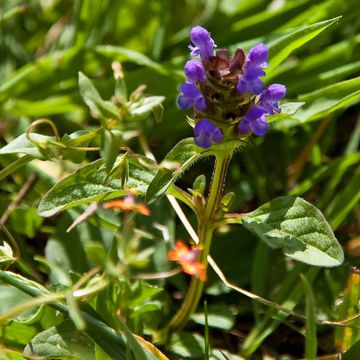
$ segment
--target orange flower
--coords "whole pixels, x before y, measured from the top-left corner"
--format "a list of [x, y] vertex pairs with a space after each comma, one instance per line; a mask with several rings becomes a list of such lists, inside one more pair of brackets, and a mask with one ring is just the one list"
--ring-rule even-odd
[[206, 277], [205, 264], [199, 263], [198, 258], [200, 253], [200, 249], [195, 247], [189, 248], [185, 243], [181, 241], [177, 241], [174, 249], [171, 249], [168, 253], [168, 259], [171, 261], [177, 261], [181, 266], [183, 271], [188, 274], [198, 276], [202, 281], [206, 281]]
[[130, 211], [138, 213], [147, 216], [149, 216], [151, 213], [148, 207], [144, 204], [135, 202], [135, 197], [131, 194], [130, 194], [121, 199], [105, 202], [103, 205], [104, 208], [108, 208], [117, 209], [125, 211]]

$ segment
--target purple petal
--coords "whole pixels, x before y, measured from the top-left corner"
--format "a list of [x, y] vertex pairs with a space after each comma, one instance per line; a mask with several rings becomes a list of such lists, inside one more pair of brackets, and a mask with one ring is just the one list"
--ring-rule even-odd
[[254, 79], [258, 77], [265, 76], [266, 74], [264, 70], [259, 66], [251, 66], [244, 70], [246, 71], [244, 72], [247, 79]]
[[274, 112], [280, 112], [280, 107], [279, 109], [278, 101], [284, 96], [286, 92], [286, 88], [284, 85], [280, 84], [271, 84], [268, 89], [264, 90], [260, 95], [258, 105], [266, 110], [266, 113], [270, 114], [274, 114]]
[[257, 95], [261, 93], [265, 87], [265, 86], [261, 79], [259, 78], [257, 78], [249, 82], [249, 85], [248, 85], [253, 94]]
[[198, 82], [204, 82], [206, 79], [206, 77], [202, 63], [196, 60], [190, 60], [186, 62], [184, 69], [185, 74], [189, 82], [194, 84]]
[[179, 107], [184, 110], [189, 109], [194, 103], [192, 99], [184, 96], [185, 95], [180, 95], [178, 98], [177, 102]]
[[251, 93], [256, 95], [261, 93], [265, 86], [260, 78], [249, 79], [245, 76], [242, 76], [239, 80], [236, 87], [237, 91], [238, 91], [243, 94], [250, 93]]
[[238, 128], [241, 133], [246, 134], [250, 132], [251, 131], [250, 122], [245, 119], [244, 119], [239, 123]]
[[243, 77], [241, 77], [238, 82], [236, 87], [237, 91], [238, 91], [243, 94], [244, 94], [248, 92], [248, 85], [245, 78]]
[[194, 106], [196, 110], [201, 111], [205, 110], [207, 106], [204, 96], [201, 94], [195, 99], [194, 104]]
[[265, 62], [266, 62], [267, 59], [269, 54], [268, 52], [268, 48], [265, 44], [261, 43], [251, 48], [248, 54], [247, 59], [248, 60], [252, 63], [259, 65]]
[[188, 45], [188, 48], [191, 50], [190, 53], [191, 56], [195, 57], [199, 55], [200, 55], [200, 50], [199, 48], [195, 46], [195, 47], [191, 45]]
[[264, 136], [267, 131], [268, 131], [269, 127], [265, 115], [265, 110], [258, 106], [253, 106], [249, 111], [244, 117], [242, 121], [239, 123], [238, 128], [240, 132], [245, 134], [251, 131], [258, 136]]
[[260, 96], [259, 101], [278, 101], [283, 98], [286, 93], [286, 88], [284, 85], [280, 84], [271, 84], [265, 91], [264, 90]]
[[216, 45], [215, 45], [214, 41], [211, 37], [209, 32], [204, 28], [200, 26], [196, 26], [192, 28], [190, 34], [190, 38], [193, 43], [196, 47], [190, 47], [192, 57], [200, 54], [201, 59], [204, 61], [208, 60], [209, 58], [213, 56], [213, 50]]
[[252, 130], [255, 135], [260, 136], [264, 136], [268, 130], [269, 128], [265, 115], [262, 115], [262, 116], [256, 119], [252, 124]]
[[263, 69], [269, 65], [266, 62], [268, 55], [268, 50], [267, 46], [261, 43], [253, 47], [249, 52], [246, 59], [243, 69], [244, 74], [239, 81], [237, 85], [237, 90], [241, 93], [251, 93], [257, 95], [261, 93], [264, 89], [264, 85], [260, 77], [267, 75]]
[[214, 125], [210, 120], [204, 118], [196, 123], [194, 130], [194, 140], [195, 144], [203, 148], [209, 148], [213, 142], [219, 143], [223, 139], [223, 135], [219, 128]]
[[245, 120], [250, 122], [250, 123], [254, 121], [258, 118], [262, 116], [265, 112], [265, 110], [264, 109], [260, 107], [255, 105], [256, 106], [252, 106], [250, 110], [248, 112], [244, 117]]
[[206, 106], [206, 102], [204, 97], [202, 93], [200, 91], [194, 84], [186, 83], [184, 84], [178, 88], [183, 94], [178, 99], [178, 103], [179, 107], [183, 109], [187, 109], [193, 105], [194, 105], [195, 109], [199, 111], [205, 110]]

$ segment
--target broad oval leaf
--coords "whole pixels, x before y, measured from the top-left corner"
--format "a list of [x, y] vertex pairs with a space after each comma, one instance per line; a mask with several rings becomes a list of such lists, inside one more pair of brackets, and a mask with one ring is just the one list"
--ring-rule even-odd
[[100, 159], [84, 166], [79, 169], [72, 174], [62, 179], [54, 186], [50, 189], [41, 201], [38, 208], [38, 214], [45, 217], [51, 216], [60, 211], [83, 204], [89, 203], [95, 201], [112, 199], [126, 194], [127, 190], [134, 189], [141, 195], [145, 194], [147, 188], [154, 176], [154, 171], [150, 166], [154, 164], [148, 158], [138, 156], [136, 157], [130, 155], [127, 157], [129, 165], [129, 175], [127, 183], [123, 186], [121, 179], [113, 179], [109, 178], [103, 160]]
[[201, 155], [197, 147], [194, 142], [193, 138], [188, 138], [177, 143], [173, 149], [168, 153], [163, 162], [163, 167], [158, 172], [150, 184], [146, 193], [146, 198], [148, 202], [155, 200], [165, 193], [165, 192], [176, 179], [178, 177], [191, 165], [199, 159]]
[[311, 265], [328, 267], [339, 266], [343, 261], [344, 257], [342, 248], [336, 239], [330, 226], [321, 211], [303, 199], [298, 197], [280, 197], [269, 202], [252, 212], [245, 214], [242, 218], [241, 224], [257, 235], [268, 244], [271, 248], [282, 248], [285, 254], [294, 259]]

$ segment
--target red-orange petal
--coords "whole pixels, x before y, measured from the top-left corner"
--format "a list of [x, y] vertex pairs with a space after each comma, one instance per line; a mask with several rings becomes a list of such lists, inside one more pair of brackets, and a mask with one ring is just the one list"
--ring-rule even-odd
[[134, 203], [135, 204], [129, 203], [129, 202], [122, 199], [118, 199], [120, 200], [116, 200], [105, 202], [103, 205], [104, 208], [109, 208], [121, 210], [126, 211], [131, 211], [139, 213], [143, 215], [149, 216], [151, 213], [149, 209], [146, 205], [142, 204], [138, 204]]
[[197, 260], [199, 253], [199, 248], [189, 248], [186, 244], [181, 241], [177, 241], [175, 247], [168, 252], [168, 259], [171, 261], [177, 261], [181, 266], [183, 271], [189, 275], [198, 276], [202, 281], [206, 281], [206, 270], [205, 265], [201, 263]]

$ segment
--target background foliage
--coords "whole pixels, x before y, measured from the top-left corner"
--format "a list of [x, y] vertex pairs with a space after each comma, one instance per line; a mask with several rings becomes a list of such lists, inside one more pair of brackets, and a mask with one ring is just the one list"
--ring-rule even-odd
[[[248, 49], [261, 40], [270, 46], [270, 67], [265, 82], [287, 84], [287, 101], [306, 102], [292, 117], [283, 115], [273, 120], [271, 132], [233, 156], [226, 189], [237, 193], [231, 210], [238, 212], [250, 211], [278, 196], [289, 195], [303, 196], [325, 214], [346, 252], [346, 261], [341, 267], [322, 270], [286, 260], [281, 252], [267, 248], [245, 229], [238, 226], [221, 228], [214, 239], [211, 253], [228, 280], [259, 295], [307, 315], [306, 322], [260, 304], [226, 287], [214, 272], [210, 272], [205, 294], [210, 345], [214, 359], [260, 358], [265, 354], [274, 358], [310, 358], [349, 349], [358, 356], [359, 329], [325, 324], [318, 322], [341, 320], [358, 313], [357, 274], [349, 270], [359, 263], [360, 116], [357, 104], [360, 99], [360, 8], [356, 0], [283, 1], [245, 0], [172, 1], [168, 0], [76, 1], [39, 0], [35, 1], [3, 0], [1, 4], [0, 123], [1, 142], [4, 146], [22, 134], [33, 121], [40, 118], [52, 119], [63, 141], [71, 141], [64, 135], [86, 130], [90, 133], [106, 123], [100, 114], [113, 111], [108, 102], [98, 102], [93, 85], [104, 100], [109, 100], [120, 87], [113, 77], [112, 62], [121, 61], [129, 94], [145, 83], [145, 93], [153, 96], [148, 107], [139, 109], [135, 102], [117, 131], [104, 131], [100, 136], [81, 141], [81, 146], [101, 147], [101, 153], [64, 154], [54, 145], [50, 154], [28, 143], [26, 149], [0, 150], [0, 163], [4, 170], [0, 172], [1, 221], [16, 239], [21, 257], [11, 268], [25, 278], [13, 278], [33, 290], [27, 295], [4, 283], [0, 295], [0, 312], [5, 314], [19, 304], [28, 303], [34, 294], [49, 297], [49, 291], [60, 291], [67, 301], [52, 308], [35, 304], [9, 318], [0, 316], [2, 358], [20, 359], [23, 347], [26, 355], [107, 359], [102, 347], [109, 348], [116, 342], [111, 358], [119, 358], [131, 349], [137, 359], [154, 353], [148, 350], [143, 354], [131, 332], [147, 338], [163, 325], [178, 305], [177, 298], [185, 291], [188, 278], [181, 274], [167, 279], [139, 280], [143, 274], [168, 271], [173, 267], [166, 259], [166, 253], [179, 237], [187, 241], [189, 236], [164, 197], [151, 205], [152, 217], [125, 217], [100, 207], [91, 217], [68, 233], [68, 228], [87, 207], [75, 207], [60, 213], [54, 211], [70, 206], [66, 196], [59, 203], [40, 203], [46, 193], [60, 178], [101, 157], [112, 167], [116, 145], [128, 146], [142, 154], [144, 138], [159, 163], [178, 140], [193, 135], [184, 115], [176, 106], [177, 88], [183, 81], [182, 67], [187, 58], [189, 29], [197, 23], [206, 26], [221, 47]], [[204, 358], [204, 310], [202, 305], [186, 330], [172, 336], [162, 350], [171, 358]], [[90, 279], [88, 286], [103, 286], [99, 294], [79, 303], [68, 290], [97, 265], [109, 276], [113, 275], [116, 256], [122, 261], [123, 281], [107, 287], [106, 278]], [[211, 173], [211, 162], [205, 159], [198, 162], [177, 181], [183, 189], [191, 187], [197, 175]], [[85, 183], [94, 182], [96, 190], [99, 183], [116, 190], [122, 179], [107, 183], [106, 174], [93, 163], [82, 178]], [[82, 330], [99, 317], [124, 335], [95, 336]], [[140, 189], [151, 181], [136, 175], [145, 160], [129, 156], [130, 184]], [[49, 152], [48, 142], [56, 140], [50, 126], [40, 125], [36, 129]], [[109, 316], [114, 308], [120, 309], [126, 324]], [[19, 165], [17, 153], [25, 153], [38, 159], [27, 158]], [[164, 110], [161, 122], [159, 107], [162, 97]], [[30, 185], [24, 196], [19, 195], [26, 184]], [[115, 257], [114, 238], [120, 246]], [[6, 233], [1, 232], [1, 239], [9, 243]], [[42, 289], [29, 280], [48, 286]], [[111, 197], [119, 196], [122, 192], [113, 192]], [[149, 114], [154, 105], [155, 114]]]

